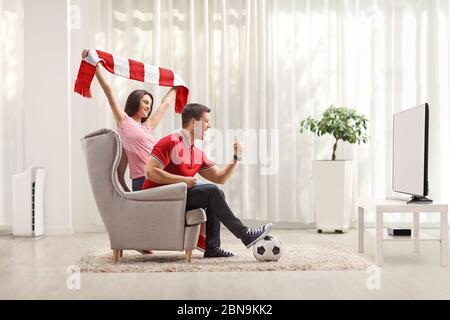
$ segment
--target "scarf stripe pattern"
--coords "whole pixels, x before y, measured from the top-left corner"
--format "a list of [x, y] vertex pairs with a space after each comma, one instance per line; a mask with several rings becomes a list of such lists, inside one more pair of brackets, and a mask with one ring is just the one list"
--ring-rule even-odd
[[110, 73], [130, 79], [155, 85], [172, 87], [178, 86], [175, 102], [175, 112], [180, 113], [187, 103], [189, 92], [187, 85], [180, 76], [171, 70], [154, 66], [130, 59], [125, 58], [98, 50], [91, 49], [86, 57], [81, 62], [75, 84], [74, 91], [87, 98], [91, 98], [92, 96], [90, 87], [95, 73], [97, 64], [101, 63]]

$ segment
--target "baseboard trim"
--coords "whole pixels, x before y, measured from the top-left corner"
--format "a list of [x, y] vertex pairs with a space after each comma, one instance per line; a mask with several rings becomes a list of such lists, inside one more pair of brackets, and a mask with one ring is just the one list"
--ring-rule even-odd
[[74, 234], [74, 228], [71, 226], [45, 226], [44, 229], [44, 235], [70, 235]]
[[[311, 230], [316, 229], [315, 223], [308, 224], [296, 222], [273, 222], [273, 229], [290, 230]], [[106, 232], [104, 225], [82, 225], [80, 226], [74, 226], [72, 232], [79, 233], [102, 233]], [[243, 219], [243, 224], [250, 226], [259, 226], [267, 222], [264, 221], [260, 221]], [[423, 229], [439, 229], [441, 224], [432, 223], [421, 223], [420, 226]], [[366, 223], [365, 228], [374, 228], [376, 224], [368, 222], [370, 223]], [[356, 230], [356, 225], [353, 221], [350, 226], [350, 230]], [[221, 228], [225, 228], [223, 224]]]
[[83, 225], [79, 226], [74, 226], [74, 231], [77, 233], [93, 233], [106, 232], [106, 229], [104, 225]]
[[0, 236], [3, 236], [12, 235], [12, 226], [10, 225], [1, 225], [0, 228]]
[[[45, 226], [44, 229], [44, 235], [69, 235], [74, 234], [74, 228], [71, 226]], [[0, 236], [11, 235], [12, 235], [12, 226], [0, 226]]]
[[251, 227], [260, 226], [266, 223], [271, 222], [273, 223], [273, 228], [276, 229], [287, 229], [285, 230], [294, 229], [300, 230], [303, 229], [313, 229], [316, 227], [315, 223], [310, 223], [310, 224], [299, 222], [280, 221], [276, 222], [270, 221], [262, 221], [250, 219], [242, 219], [243, 224]]

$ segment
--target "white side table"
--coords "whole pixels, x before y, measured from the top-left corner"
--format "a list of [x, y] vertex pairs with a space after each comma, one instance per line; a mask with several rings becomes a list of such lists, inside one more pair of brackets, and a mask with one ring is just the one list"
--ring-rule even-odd
[[[373, 200], [371, 201], [361, 201], [358, 205], [358, 253], [364, 253], [364, 234], [365, 230], [364, 221], [364, 215], [369, 208], [375, 209], [376, 215], [375, 244], [376, 242], [375, 253], [375, 262], [377, 266], [383, 266], [383, 241], [414, 241], [414, 252], [419, 252], [419, 241], [440, 241], [440, 264], [444, 267], [448, 265], [448, 204], [418, 204], [414, 203], [408, 204], [404, 201], [390, 200]], [[390, 236], [384, 228], [383, 221], [383, 214], [387, 212], [413, 213], [413, 233], [411, 237], [399, 236]], [[440, 219], [441, 225], [439, 238], [428, 236], [420, 232], [419, 215], [421, 212], [425, 213], [436, 212], [440, 212]]]

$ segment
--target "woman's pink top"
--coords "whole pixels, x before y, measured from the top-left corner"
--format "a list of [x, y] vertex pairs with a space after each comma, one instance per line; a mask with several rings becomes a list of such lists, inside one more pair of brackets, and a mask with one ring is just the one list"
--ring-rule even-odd
[[125, 113], [124, 121], [122, 126], [117, 128], [124, 149], [127, 156], [130, 170], [130, 178], [134, 179], [142, 177], [145, 175], [145, 168], [150, 158], [151, 153], [156, 141], [149, 128], [145, 124], [137, 122]]

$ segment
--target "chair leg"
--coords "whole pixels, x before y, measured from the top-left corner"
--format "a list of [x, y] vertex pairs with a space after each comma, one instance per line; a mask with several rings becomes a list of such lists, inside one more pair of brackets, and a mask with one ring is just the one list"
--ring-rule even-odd
[[116, 263], [118, 262], [119, 250], [115, 250], [114, 248], [113, 253], [113, 262]]
[[193, 250], [186, 250], [186, 259], [188, 263], [191, 263], [192, 251]]
[[123, 250], [119, 250], [119, 258], [122, 258], [123, 256]]

